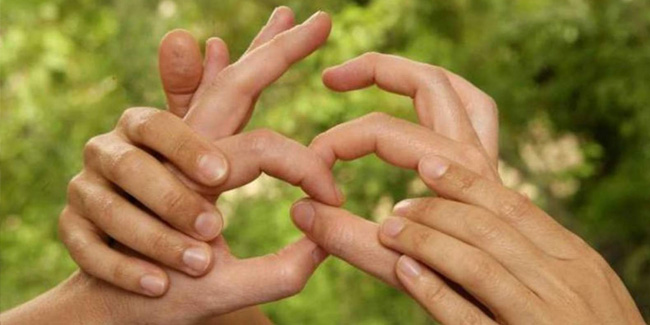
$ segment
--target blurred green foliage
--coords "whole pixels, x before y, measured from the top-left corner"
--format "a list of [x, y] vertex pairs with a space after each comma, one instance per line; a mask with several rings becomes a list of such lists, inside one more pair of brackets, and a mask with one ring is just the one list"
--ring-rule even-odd
[[[294, 8], [300, 21], [319, 9], [333, 14], [334, 27], [327, 46], [294, 68], [262, 96], [249, 128], [268, 127], [307, 144], [312, 137], [336, 124], [379, 110], [414, 121], [411, 101], [373, 89], [335, 95], [321, 84], [319, 71], [370, 50], [391, 53], [445, 67], [464, 76], [492, 95], [500, 106], [503, 173], [508, 184], [532, 195], [538, 203], [602, 252], [626, 283], [647, 319], [650, 315], [650, 114], [650, 34], [650, 2], [643, 0], [609, 1], [565, 0], [478, 0], [418, 1], [414, 0], [300, 1], [205, 0], [183, 1], [4, 0], [0, 2], [1, 175], [0, 218], [0, 310], [4, 310], [29, 299], [62, 281], [76, 268], [57, 239], [56, 220], [65, 200], [66, 183], [81, 167], [81, 148], [90, 136], [109, 131], [125, 108], [138, 105], [165, 107], [157, 75], [157, 44], [164, 33], [174, 28], [188, 28], [201, 42], [216, 34], [229, 44], [233, 57], [241, 54], [274, 7], [283, 4]], [[408, 297], [332, 258], [321, 267], [301, 295], [263, 307], [277, 323], [364, 324], [428, 323], [425, 315]], [[228, 195], [219, 202], [230, 217], [227, 235], [236, 253], [245, 257], [271, 252], [299, 236], [288, 216], [289, 205], [302, 194], [297, 190], [265, 178], [263, 191], [257, 183]], [[424, 193], [411, 172], [390, 167], [373, 157], [336, 165], [335, 172], [348, 198], [347, 209], [370, 218], [380, 218], [395, 201]]]

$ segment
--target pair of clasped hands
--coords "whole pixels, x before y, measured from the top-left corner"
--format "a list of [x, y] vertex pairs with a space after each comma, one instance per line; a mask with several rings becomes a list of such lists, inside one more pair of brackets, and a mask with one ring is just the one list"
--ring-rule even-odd
[[[337, 126], [315, 138], [309, 147], [266, 129], [240, 133], [251, 116], [258, 96], [295, 63], [324, 45], [331, 28], [330, 16], [320, 11], [297, 26], [290, 8], [277, 8], [240, 60], [230, 64], [226, 43], [217, 38], [208, 39], [204, 59], [193, 37], [184, 31], [169, 32], [160, 45], [159, 68], [168, 103], [168, 111], [142, 107], [127, 109], [113, 131], [90, 139], [84, 151], [84, 170], [70, 182], [68, 204], [60, 216], [60, 235], [81, 270], [76, 280], [101, 291], [116, 323], [200, 323], [252, 306], [297, 294], [329, 253], [410, 294], [437, 320], [446, 324], [538, 324], [644, 323], [636, 306], [617, 275], [597, 252], [521, 195], [502, 186], [497, 171], [498, 147], [498, 112], [492, 99], [463, 78], [444, 69], [394, 56], [368, 53], [323, 72], [324, 85], [335, 91], [351, 91], [375, 84], [385, 90], [413, 98], [419, 125], [376, 112]], [[234, 258], [220, 233], [224, 222], [214, 203], [222, 192], [244, 186], [263, 172], [302, 188], [310, 198], [297, 201], [290, 211], [294, 222], [306, 236], [274, 254], [246, 259]], [[408, 199], [397, 204], [391, 217], [379, 225], [341, 209], [344, 197], [335, 184], [330, 170], [336, 160], [351, 160], [372, 153], [396, 167], [416, 169], [423, 182], [439, 197]]]

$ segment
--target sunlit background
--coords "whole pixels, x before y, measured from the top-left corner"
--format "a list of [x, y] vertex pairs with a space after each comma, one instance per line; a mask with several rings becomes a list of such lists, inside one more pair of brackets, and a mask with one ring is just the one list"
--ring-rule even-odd
[[[494, 97], [500, 106], [502, 174], [507, 185], [526, 193], [569, 228], [580, 234], [603, 254], [624, 280], [647, 319], [650, 315], [650, 27], [650, 2], [641, 0], [596, 1], [576, 0], [497, 0], [493, 1], [445, 0], [303, 1], [199, 0], [186, 1], [1, 0], [0, 5], [0, 88], [2, 92], [0, 120], [1, 203], [0, 208], [0, 310], [5, 310], [39, 294], [66, 278], [76, 267], [57, 238], [56, 222], [64, 202], [67, 181], [80, 170], [82, 145], [92, 136], [109, 131], [125, 108], [137, 105], [165, 107], [156, 67], [158, 41], [172, 28], [188, 28], [201, 42], [216, 34], [230, 45], [233, 58], [241, 54], [276, 5], [289, 5], [301, 21], [318, 9], [331, 13], [335, 25], [327, 46], [297, 66], [263, 94], [249, 128], [268, 127], [306, 144], [317, 134], [337, 124], [377, 110], [415, 121], [410, 100], [371, 89], [336, 95], [321, 84], [320, 70], [370, 50], [391, 53], [446, 67], [466, 77]], [[263, 307], [273, 320], [282, 324], [422, 324], [430, 322], [420, 308], [403, 294], [331, 257], [316, 273], [301, 295]], [[276, 250], [299, 236], [287, 215], [291, 203], [302, 196], [299, 190], [268, 178], [228, 194], [218, 202], [229, 218], [228, 239], [239, 256], [251, 256]], [[348, 199], [347, 209], [374, 220], [385, 217], [394, 203], [406, 197], [428, 195], [413, 173], [388, 166], [373, 156], [353, 162], [338, 164], [334, 172]]]

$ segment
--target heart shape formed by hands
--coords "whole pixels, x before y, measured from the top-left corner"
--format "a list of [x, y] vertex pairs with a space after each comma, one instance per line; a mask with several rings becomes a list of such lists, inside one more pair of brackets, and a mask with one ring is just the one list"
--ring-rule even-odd
[[[279, 7], [242, 58], [230, 65], [225, 43], [218, 39], [209, 39], [204, 66], [200, 67], [200, 50], [191, 36], [183, 31], [172, 32], [162, 41], [160, 67], [170, 113], [150, 108], [129, 108], [113, 131], [91, 139], [84, 149], [84, 168], [68, 185], [68, 203], [60, 216], [60, 236], [83, 271], [27, 306], [13, 310], [34, 322], [35, 305], [49, 322], [54, 308], [64, 309], [73, 323], [87, 317], [122, 323], [183, 323], [232, 322], [229, 312], [297, 294], [327, 254], [332, 254], [394, 286], [406, 291], [440, 322], [591, 323], [606, 319], [643, 323], [633, 301], [618, 277], [596, 252], [524, 196], [499, 184], [496, 104], [468, 81], [444, 69], [373, 52], [324, 71], [324, 83], [335, 91], [348, 91], [372, 85], [413, 98], [420, 126], [378, 112], [337, 126], [315, 138], [309, 148], [266, 129], [238, 134], [250, 118], [259, 94], [295, 63], [320, 47], [326, 40], [332, 23], [327, 15], [319, 12], [295, 28], [291, 10]], [[300, 187], [312, 198], [296, 202], [291, 212], [294, 222], [307, 236], [274, 254], [243, 259], [233, 256], [221, 234], [222, 223], [214, 204], [221, 193], [253, 181], [263, 172]], [[442, 197], [401, 201], [381, 227], [340, 208], [344, 198], [334, 183], [331, 168], [336, 160], [351, 160], [374, 152], [389, 164], [417, 171], [427, 186]], [[235, 323], [266, 323], [266, 317], [246, 316]], [[63, 306], [52, 300], [64, 292]], [[88, 313], [76, 313], [80, 300]], [[124, 291], [97, 280], [104, 280], [132, 292]], [[147, 257], [167, 266], [164, 270]]]
[[[225, 43], [217, 38], [208, 41], [204, 66], [200, 67], [200, 51], [190, 34], [177, 30], [165, 36], [160, 49], [160, 70], [171, 113], [147, 109], [130, 109], [120, 122], [121, 131], [132, 141], [159, 152], [171, 161], [165, 165], [188, 187], [182, 196], [159, 195], [163, 200], [155, 200], [157, 193], [131, 194], [171, 226], [198, 240], [160, 231], [153, 243], [141, 238], [151, 238], [163, 225], [153, 226], [152, 221], [142, 219], [141, 233], [136, 235], [113, 228], [105, 230], [113, 238], [138, 252], [190, 275], [206, 275], [199, 279], [191, 279], [182, 274], [145, 261], [127, 260], [104, 251], [113, 261], [121, 261], [117, 274], [101, 267], [102, 263], [74, 259], [90, 274], [136, 292], [160, 296], [168, 287], [170, 292], [156, 303], [162, 311], [171, 301], [182, 300], [197, 308], [194, 317], [206, 317], [225, 313], [248, 306], [282, 298], [299, 292], [328, 251], [397, 286], [393, 274], [395, 254], [378, 245], [375, 226], [362, 219], [332, 225], [332, 238], [353, 239], [351, 248], [365, 247], [367, 254], [360, 256], [337, 243], [319, 242], [318, 228], [299, 216], [299, 204], [294, 209], [296, 224], [309, 235], [275, 254], [240, 260], [231, 254], [223, 237], [215, 237], [221, 224], [214, 221], [206, 222], [200, 202], [215, 201], [222, 192], [250, 183], [263, 172], [299, 186], [314, 200], [311, 208], [337, 209], [344, 199], [336, 188], [330, 169], [336, 159], [353, 159], [374, 151], [386, 160], [400, 167], [413, 168], [424, 154], [435, 153], [445, 156], [481, 173], [494, 175], [496, 151], [496, 118], [492, 100], [466, 81], [441, 69], [386, 55], [368, 54], [326, 71], [323, 76], [325, 84], [334, 90], [343, 91], [361, 88], [377, 83], [381, 88], [413, 97], [421, 126], [377, 113], [340, 125], [316, 138], [309, 149], [272, 131], [260, 130], [238, 134], [249, 119], [256, 101], [263, 89], [275, 81], [293, 64], [313, 52], [326, 41], [332, 23], [326, 14], [318, 13], [294, 28], [293, 15], [288, 8], [278, 8], [247, 51], [237, 62], [230, 64]], [[229, 163], [228, 175], [215, 182], [200, 182], [220, 173], [210, 173], [210, 167], [197, 152], [215, 151], [215, 147]], [[111, 179], [121, 188], [129, 187], [129, 168], [120, 168]], [[166, 277], [164, 286], [144, 282], [143, 271]], [[211, 251], [208, 265], [196, 255], [195, 249]], [[153, 179], [151, 171], [142, 171], [136, 178]], [[359, 261], [374, 257], [376, 265], [365, 266]], [[206, 265], [201, 272], [191, 265]], [[90, 194], [81, 200], [98, 200]], [[192, 157], [175, 161], [172, 156]], [[122, 247], [122, 253], [137, 254]], [[196, 131], [188, 136], [188, 126]], [[112, 225], [122, 224], [119, 220], [112, 220]], [[341, 229], [347, 223], [352, 226], [348, 229]], [[160, 290], [145, 292], [152, 287]], [[324, 250], [309, 239], [314, 239]]]
[[[497, 144], [498, 139], [496, 109], [490, 97], [462, 78], [440, 68], [418, 63], [392, 56], [370, 53], [328, 70], [323, 75], [324, 84], [335, 91], [345, 91], [363, 88], [376, 83], [380, 88], [413, 98], [421, 126], [377, 113], [337, 126], [316, 138], [309, 147], [331, 168], [336, 159], [349, 160], [374, 152], [390, 163], [403, 168], [415, 169], [420, 159], [428, 154], [436, 154], [447, 157], [475, 171], [494, 179], [498, 179], [496, 172]], [[338, 256], [393, 285], [399, 286], [393, 271], [398, 255], [380, 245], [377, 240], [377, 226], [363, 219], [350, 219], [350, 214], [331, 205], [326, 196], [317, 194], [318, 185], [311, 187], [310, 183], [288, 178], [281, 173], [274, 173], [272, 169], [265, 169], [268, 174], [287, 180], [293, 184], [299, 183], [307, 193], [330, 205], [318, 204], [322, 208], [334, 209], [346, 216], [346, 220], [329, 222], [327, 234], [340, 233], [329, 237], [327, 241], [312, 232], [309, 221], [298, 217], [299, 203], [293, 210], [297, 225], [328, 252]], [[195, 113], [191, 109], [186, 120], [191, 126], [194, 121], [201, 121], [203, 126], [228, 124], [238, 119], [220, 120], [220, 116], [229, 116], [222, 111], [235, 108], [234, 103]], [[266, 161], [272, 158], [284, 161], [277, 166], [288, 166], [296, 158], [263, 140], [254, 154]], [[243, 176], [242, 181], [227, 183], [215, 189], [209, 189], [189, 183], [199, 192], [210, 195], [217, 195], [226, 190], [238, 187], [253, 179]], [[221, 88], [209, 92], [227, 97], [234, 92], [228, 82], [247, 80], [242, 77], [216, 77], [217, 85], [222, 82]], [[262, 89], [276, 79], [289, 66], [285, 64], [284, 69], [275, 70], [267, 66], [266, 71], [272, 71], [269, 81], [256, 83], [259, 88], [242, 92], [256, 99]], [[359, 247], [364, 246], [369, 255], [359, 255], [334, 238], [355, 238], [353, 243]], [[230, 69], [237, 67], [245, 71], [258, 64], [256, 60], [246, 60], [246, 55]], [[275, 139], [271, 142], [280, 143], [281, 136], [267, 131], [261, 131], [264, 138]], [[238, 109], [248, 113], [238, 116], [247, 120], [252, 110], [252, 102], [245, 102], [249, 109]], [[168, 94], [175, 94], [167, 89], [169, 102], [180, 102]], [[208, 91], [199, 87], [194, 98]], [[301, 162], [293, 166], [299, 171], [306, 162]], [[210, 133], [209, 127], [199, 128], [199, 132]], [[287, 51], [284, 47], [273, 45], [268, 47]], [[341, 196], [333, 187], [339, 201], [331, 200], [341, 204]], [[289, 57], [296, 61], [296, 56], [280, 54], [284, 58]], [[165, 66], [161, 65], [161, 73], [165, 79]], [[234, 122], [238, 127], [229, 130], [241, 129], [241, 122]], [[242, 172], [242, 175], [256, 175], [260, 173]], [[206, 99], [200, 99], [194, 103], [211, 102]], [[236, 162], [237, 157], [229, 157], [229, 161]], [[367, 264], [366, 260], [374, 260], [375, 264]], [[180, 65], [172, 62], [172, 68]], [[224, 152], [231, 151], [225, 145]], [[296, 145], [294, 152], [300, 152]], [[264, 52], [260, 50], [251, 54]], [[239, 172], [233, 168], [235, 175]], [[198, 107], [202, 104], [192, 104]]]
[[[339, 91], [348, 91], [367, 87], [374, 84], [385, 90], [413, 98], [420, 125], [396, 118], [383, 113], [375, 113], [338, 125], [316, 137], [310, 146], [331, 168], [337, 160], [352, 160], [374, 153], [383, 160], [397, 167], [416, 170], [420, 161], [426, 156], [435, 155], [445, 157], [489, 179], [500, 181], [496, 170], [498, 155], [498, 126], [495, 106], [490, 97], [461, 77], [440, 68], [389, 55], [370, 53], [324, 71], [323, 80], [329, 88]], [[365, 219], [354, 216], [343, 209], [329, 206], [310, 200], [296, 203], [292, 211], [295, 223], [311, 239], [330, 253], [395, 286], [400, 286], [394, 272], [396, 262], [399, 255], [381, 245], [378, 240], [378, 225]], [[314, 219], [315, 214], [328, 217]]]

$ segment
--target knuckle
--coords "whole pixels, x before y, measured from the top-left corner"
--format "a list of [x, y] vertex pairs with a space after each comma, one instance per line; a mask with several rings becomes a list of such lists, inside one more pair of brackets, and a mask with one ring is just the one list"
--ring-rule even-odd
[[332, 129], [331, 129], [319, 134], [314, 137], [309, 145], [309, 148], [318, 148], [323, 147], [324, 144], [326, 144], [330, 134], [332, 134]]
[[447, 79], [446, 73], [445, 69], [442, 68], [438, 66], [426, 64], [426, 70], [428, 77], [429, 78], [434, 80], [435, 81], [441, 81]]
[[367, 114], [364, 118], [364, 119], [369, 120], [376, 123], [386, 123], [392, 119], [393, 117], [390, 115], [386, 113], [382, 112], [374, 112]]
[[323, 242], [318, 244], [326, 248], [327, 251], [334, 255], [340, 255], [344, 254], [349, 245], [355, 241], [356, 236], [354, 232], [349, 228], [337, 223], [334, 223], [322, 228], [321, 232], [317, 227], [318, 223], [314, 223], [314, 232], [322, 238]]
[[501, 237], [502, 231], [498, 224], [493, 220], [483, 217], [476, 217], [467, 223], [468, 231], [471, 235], [479, 240], [479, 242], [492, 242], [496, 240]]
[[445, 70], [442, 68], [437, 66], [426, 64], [421, 64], [422, 69], [422, 73], [417, 74], [418, 83], [425, 89], [428, 91], [434, 92], [437, 87], [441, 84], [448, 81], [448, 79]]
[[463, 151], [463, 155], [466, 160], [467, 161], [473, 165], [480, 165], [484, 163], [485, 161], [485, 157], [481, 151], [477, 150], [477, 148], [473, 145], [466, 145]]
[[532, 204], [527, 196], [517, 193], [513, 193], [502, 203], [502, 215], [505, 219], [514, 224], [518, 224], [525, 220], [530, 212], [532, 208]]
[[187, 196], [183, 193], [175, 190], [171, 190], [166, 192], [161, 195], [162, 205], [162, 213], [166, 216], [171, 216], [191, 210], [195, 209], [187, 209], [194, 206], [191, 204], [185, 204], [192, 202], [191, 198]]
[[365, 61], [376, 62], [380, 57], [384, 55], [384, 54], [374, 51], [369, 51], [371, 52], [367, 52], [362, 55], [361, 55], [360, 59]]
[[431, 245], [431, 242], [433, 238], [433, 232], [426, 230], [417, 230], [413, 232], [412, 241], [414, 251], [423, 254], [426, 252]]
[[114, 263], [112, 267], [111, 276], [112, 280], [118, 282], [122, 283], [126, 281], [128, 278], [129, 273], [130, 263], [126, 262], [122, 263]]
[[470, 284], [476, 287], [482, 287], [494, 285], [498, 280], [498, 270], [497, 266], [491, 258], [485, 253], [479, 252], [474, 255], [474, 258], [466, 260], [472, 265], [468, 270], [467, 279]]
[[67, 248], [71, 256], [80, 266], [85, 267], [85, 266], [89, 260], [89, 256], [87, 253], [87, 248], [89, 247], [89, 243], [81, 236], [73, 232], [65, 232], [65, 235], [61, 238], [64, 244]]
[[182, 159], [182, 157], [191, 157], [198, 156], [198, 150], [193, 146], [194, 142], [193, 143], [193, 138], [188, 135], [184, 136], [180, 136], [174, 143], [171, 149], [171, 153], [172, 157], [177, 157]]
[[107, 161], [105, 165], [104, 171], [107, 177], [108, 177], [117, 183], [120, 183], [126, 179], [130, 178], [140, 170], [141, 170], [141, 163], [138, 150], [133, 147], [123, 148], [116, 153], [109, 159]]
[[57, 230], [58, 228], [58, 235], [60, 239], [64, 244], [68, 242], [70, 234], [70, 232], [69, 225], [72, 220], [71, 219], [71, 215], [68, 206], [64, 207], [64, 208], [59, 216]]
[[176, 242], [174, 236], [167, 232], [156, 232], [151, 234], [146, 244], [149, 245], [153, 255], [162, 257], [169, 256], [174, 256], [182, 254], [184, 250], [185, 246]]
[[421, 221], [425, 218], [431, 218], [435, 216], [440, 208], [443, 203], [444, 205], [445, 200], [436, 196], [435, 198], [429, 198], [424, 201], [424, 205], [422, 211], [424, 213], [416, 213], [413, 219], [417, 221]]
[[424, 293], [424, 297], [425, 305], [439, 305], [443, 301], [444, 301], [449, 293], [447, 288], [443, 281], [441, 281], [434, 284], [432, 284], [431, 287], [426, 289]]
[[140, 107], [132, 107], [125, 110], [118, 121], [118, 126], [127, 129], [131, 128], [132, 125], [143, 118], [145, 118], [149, 113], [150, 108]]
[[125, 110], [121, 116], [118, 122], [124, 125], [128, 125], [132, 122], [140, 119], [144, 116], [148, 115], [157, 110], [156, 109], [145, 107], [132, 107]]
[[281, 291], [284, 296], [292, 296], [297, 294], [303, 290], [306, 284], [306, 280], [304, 276], [300, 271], [297, 266], [293, 265], [289, 265], [282, 268], [281, 275]]
[[84, 164], [88, 165], [92, 163], [102, 152], [103, 145], [102, 144], [106, 135], [102, 134], [102, 135], [95, 136], [90, 139], [86, 142], [84, 146], [83, 151]]
[[138, 139], [145, 139], [151, 137], [154, 133], [156, 128], [162, 125], [163, 121], [167, 119], [169, 113], [163, 111], [150, 109], [142, 112], [130, 119], [128, 123], [126, 129], [130, 132], [128, 132], [131, 137], [135, 137]]
[[269, 129], [264, 128], [253, 131], [248, 134], [249, 145], [251, 150], [256, 153], [261, 153], [266, 152], [269, 148], [271, 146], [277, 145], [282, 137], [276, 132]]
[[462, 310], [459, 320], [459, 324], [464, 325], [477, 325], [482, 324], [482, 316], [480, 312], [476, 309], [474, 308], [469, 308], [463, 311]]
[[463, 173], [463, 175], [456, 175], [457, 179], [458, 189], [461, 193], [468, 194], [474, 191], [475, 188], [479, 179], [477, 176], [469, 173]]
[[99, 219], [103, 220], [102, 224], [107, 224], [111, 223], [114, 218], [114, 212], [120, 204], [116, 198], [110, 197], [105, 197], [97, 201], [97, 206], [94, 213]]
[[611, 269], [605, 259], [597, 253], [592, 251], [586, 251], [581, 259], [578, 260], [579, 265], [573, 269], [580, 270], [578, 279], [574, 283], [584, 282], [587, 278], [590, 284], [598, 285], [601, 284], [606, 285], [609, 281], [611, 277]]
[[67, 194], [68, 200], [73, 199], [79, 197], [79, 193], [81, 192], [82, 188], [82, 176], [81, 174], [77, 174], [72, 178], [68, 184], [66, 192]]

